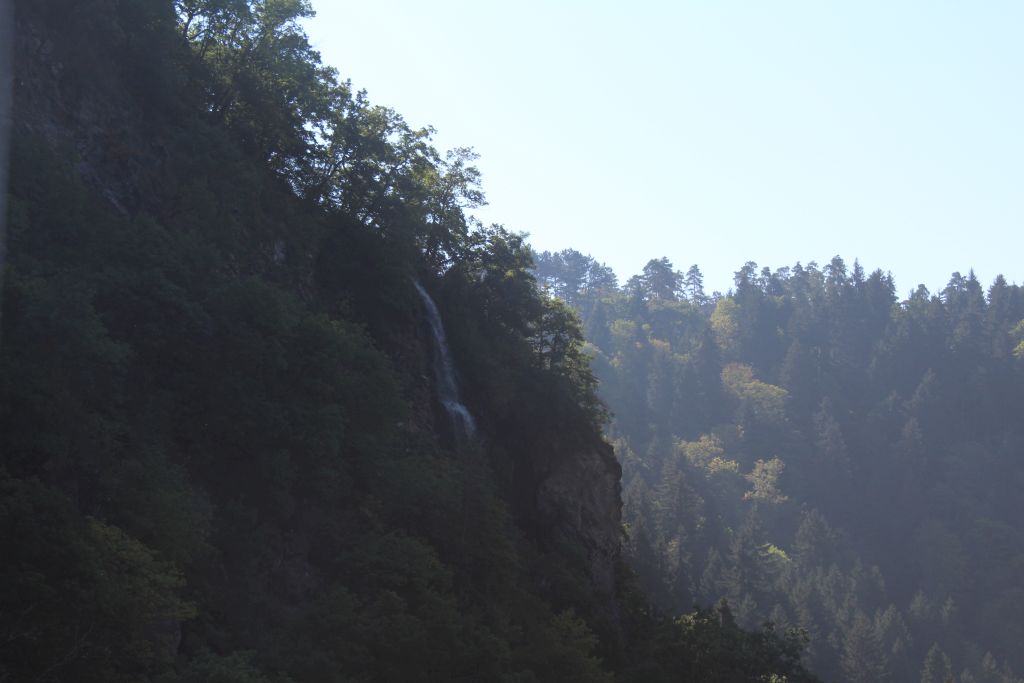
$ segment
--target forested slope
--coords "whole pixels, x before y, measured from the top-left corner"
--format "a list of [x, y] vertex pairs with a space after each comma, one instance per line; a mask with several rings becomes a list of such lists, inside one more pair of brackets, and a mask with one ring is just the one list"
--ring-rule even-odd
[[682, 274], [665, 258], [652, 260], [620, 289], [610, 269], [575, 250], [537, 255], [537, 275], [547, 288], [581, 311], [603, 398], [615, 416], [608, 431], [623, 464], [628, 555], [653, 603], [675, 613], [727, 597], [741, 626], [752, 627], [768, 619], [780, 626], [800, 625], [812, 638], [805, 660], [823, 679], [839, 681], [1018, 681], [1012, 670], [1021, 670], [1024, 520], [1024, 291], [999, 276], [986, 291], [974, 275], [955, 274], [937, 296], [920, 287], [900, 302], [891, 275], [834, 259], [822, 269], [813, 263], [772, 271], [747, 262], [736, 274], [733, 291], [707, 296], [697, 266]]
[[[575, 315], [537, 286], [522, 236], [474, 224], [465, 212], [483, 200], [470, 151], [442, 155], [431, 146], [429, 130], [411, 129], [395, 111], [373, 105], [319, 61], [298, 24], [310, 9], [302, 0], [26, 0], [17, 4], [16, 101], [0, 363], [0, 681], [536, 681], [813, 680], [799, 665], [799, 635], [738, 629], [727, 607], [668, 620], [649, 609], [620, 560], [620, 469], [600, 430], [605, 418]], [[437, 394], [431, 329], [415, 281], [437, 300], [466, 402], [480, 429], [471, 439], [460, 438]]]

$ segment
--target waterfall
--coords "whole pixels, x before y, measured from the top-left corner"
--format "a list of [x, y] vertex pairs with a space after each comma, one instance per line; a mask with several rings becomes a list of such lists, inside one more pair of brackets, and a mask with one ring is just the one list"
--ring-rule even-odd
[[412, 281], [426, 308], [428, 322], [434, 339], [435, 353], [434, 371], [438, 399], [444, 407], [453, 423], [458, 438], [472, 437], [476, 430], [474, 419], [466, 407], [461, 401], [450, 352], [441, 318], [435, 303], [428, 293], [417, 281]]

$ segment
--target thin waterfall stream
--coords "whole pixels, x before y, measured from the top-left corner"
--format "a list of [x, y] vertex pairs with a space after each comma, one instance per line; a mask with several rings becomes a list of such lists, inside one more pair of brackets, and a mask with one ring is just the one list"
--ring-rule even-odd
[[458, 439], [471, 438], [476, 432], [475, 422], [471, 414], [461, 400], [450, 351], [440, 314], [434, 301], [417, 280], [413, 283], [423, 302], [427, 313], [427, 318], [434, 341], [434, 369], [436, 388], [439, 400], [451, 419]]

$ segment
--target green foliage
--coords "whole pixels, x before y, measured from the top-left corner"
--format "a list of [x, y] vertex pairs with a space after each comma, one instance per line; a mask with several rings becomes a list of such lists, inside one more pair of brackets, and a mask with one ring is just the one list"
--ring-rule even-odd
[[[10, 212], [11, 228], [0, 355], [0, 518], [4, 588], [0, 597], [0, 679], [39, 680], [286, 683], [290, 681], [611, 680], [603, 656], [614, 649], [594, 633], [598, 602], [572, 543], [546, 549], [514, 512], [526, 510], [505, 466], [545, 468], [579, 442], [598, 445], [601, 410], [577, 318], [566, 306], [539, 293], [523, 239], [500, 228], [477, 229], [465, 211], [484, 202], [470, 149], [443, 155], [430, 145], [430, 130], [411, 130], [396, 112], [372, 105], [320, 62], [300, 27], [311, 7], [300, 0], [197, 0], [89, 3], [48, 1], [19, 6], [19, 19], [74, 72], [71, 83], [56, 83], [52, 51], [19, 45], [22, 69]], [[491, 440], [453, 452], [431, 414], [412, 278], [430, 280], [444, 309], [465, 308], [452, 334]], [[489, 381], [509, 382], [518, 413], [482, 398]], [[512, 435], [531, 429], [541, 445], [557, 430], [563, 442], [522, 452]], [[89, 137], [116, 118], [125, 129], [116, 143]], [[95, 93], [73, 88], [95, 82]]]
[[718, 301], [710, 319], [711, 327], [714, 332], [717, 344], [727, 356], [733, 356], [737, 350], [737, 339], [739, 332], [739, 324], [736, 318], [738, 308], [736, 302], [730, 298], [723, 298]]
[[0, 596], [0, 632], [3, 636], [0, 672], [14, 680], [133, 681], [165, 671], [174, 660], [179, 625], [197, 614], [194, 606], [182, 598], [183, 577], [173, 565], [159, 559], [154, 552], [118, 528], [78, 515], [72, 502], [35, 480], [14, 479], [0, 471], [0, 537], [3, 541], [3, 592]]
[[889, 680], [888, 670], [886, 670], [887, 658], [873, 623], [862, 613], [858, 612], [844, 642], [843, 652], [841, 662], [845, 679], [854, 683], [868, 683], [874, 681], [879, 682]]
[[1013, 355], [1019, 359], [1024, 358], [1024, 319], [1014, 326], [1010, 333], [1013, 339], [1017, 344], [1013, 350]]
[[769, 423], [781, 423], [785, 418], [785, 404], [788, 394], [784, 389], [755, 379], [751, 366], [731, 362], [722, 369], [722, 383], [727, 392], [739, 399], [742, 411], [748, 408], [759, 421]]
[[[811, 639], [803, 661], [828, 680], [916, 680], [931, 643], [938, 642], [955, 669], [982, 681], [976, 653], [981, 646], [997, 648], [1016, 667], [1018, 589], [1009, 569], [1022, 561], [1006, 533], [1022, 512], [1017, 491], [1024, 477], [1015, 456], [1024, 445], [1018, 408], [1023, 397], [1018, 353], [1024, 304], [1019, 288], [998, 277], [986, 296], [974, 275], [954, 275], [939, 297], [921, 287], [902, 303], [896, 300], [892, 277], [877, 270], [869, 275], [835, 257], [823, 269], [812, 263], [773, 271], [744, 263], [731, 293], [708, 302], [700, 289], [699, 269], [689, 274], [675, 301], [652, 295], [644, 278], [659, 271], [658, 263], [603, 298], [600, 319], [585, 307], [578, 307], [595, 353], [601, 393], [614, 417], [609, 426], [623, 462], [624, 514], [632, 533], [626, 552], [655, 605], [676, 614], [728, 596], [738, 623], [752, 627], [775, 616], [806, 629]], [[547, 279], [554, 292], [562, 287], [556, 272]]]
[[[884, 493], [874, 529], [912, 498], [936, 509], [950, 497], [941, 484], [973, 456], [1001, 471], [1020, 441], [1017, 431], [950, 439], [979, 415], [998, 428], [1020, 403], [1009, 340], [1024, 311], [1016, 289], [1002, 282], [984, 303], [975, 277], [955, 277], [939, 299], [922, 292], [896, 307], [890, 278], [833, 262], [771, 273], [749, 262], [737, 274], [735, 295], [708, 299], [696, 265], [683, 276], [667, 258], [654, 259], [620, 291], [611, 269], [571, 250], [534, 257], [522, 235], [477, 224], [467, 212], [485, 202], [472, 150], [437, 151], [429, 129], [412, 129], [395, 111], [375, 105], [321, 62], [301, 28], [313, 10], [307, 0], [43, 0], [18, 3], [20, 67], [0, 351], [0, 572], [0, 679], [255, 683], [309, 680], [408, 681], [814, 680], [801, 665], [802, 633], [758, 627], [769, 608], [812, 634], [808, 660], [834, 674], [841, 649], [854, 668], [876, 644], [920, 661], [921, 634], [955, 645], [955, 618], [1003, 623], [1018, 604], [1014, 493], [1020, 481], [961, 477], [969, 495], [938, 525], [894, 524], [883, 545], [914, 532], [951, 550], [923, 568], [908, 562], [894, 569], [897, 596], [923, 581], [930, 592], [957, 591], [957, 577], [971, 575], [998, 592], [975, 613], [961, 596], [922, 597], [906, 614], [879, 612], [872, 641], [861, 618], [886, 595], [879, 574], [814, 509], [794, 518], [820, 479], [808, 462], [851, 464], [820, 499], [853, 500], [841, 487]], [[480, 426], [480, 438], [462, 445], [446, 435], [431, 396], [420, 316], [410, 279], [430, 288], [445, 319], [461, 385]], [[588, 532], [609, 532], [604, 560], [616, 562], [618, 465], [599, 434], [610, 415], [598, 397], [596, 371], [604, 379], [625, 466], [630, 551], [644, 573], [637, 580], [683, 616], [668, 620], [652, 612], [623, 567], [599, 589]], [[592, 509], [568, 510], [576, 537], [538, 501], [557, 474], [576, 486], [584, 455], [600, 488], [577, 494]], [[895, 465], [853, 461], [890, 453], [872, 435], [899, 434]], [[988, 541], [1006, 555], [1006, 566], [986, 568], [975, 558]], [[950, 404], [951, 387], [963, 387], [969, 417]], [[728, 594], [735, 608], [690, 609]], [[966, 536], [953, 523], [958, 514], [975, 522]], [[982, 378], [1005, 377], [990, 398]], [[825, 509], [846, 524], [849, 505]], [[745, 503], [742, 470], [754, 488]]]
[[760, 460], [755, 462], [753, 470], [746, 477], [752, 488], [744, 495], [744, 499], [771, 503], [781, 503], [786, 501], [787, 497], [778, 490], [778, 479], [785, 466], [783, 462], [776, 457], [768, 461]]
[[592, 655], [597, 643], [597, 639], [582, 620], [577, 617], [569, 610], [556, 615], [536, 633], [529, 634], [517, 658], [517, 664], [523, 671], [508, 679], [517, 681], [532, 680], [571, 681], [581, 683], [611, 683], [615, 678], [603, 669], [600, 661]]
[[806, 643], [806, 634], [795, 629], [780, 633], [770, 624], [755, 632], [744, 631], [737, 627], [728, 604], [723, 601], [713, 609], [699, 609], [670, 622], [663, 623], [652, 633], [648, 634], [644, 647], [648, 654], [648, 662], [625, 674], [624, 680], [657, 682], [683, 679], [716, 682], [739, 682], [784, 681], [791, 683], [817, 680], [806, 672], [800, 663], [800, 653]]

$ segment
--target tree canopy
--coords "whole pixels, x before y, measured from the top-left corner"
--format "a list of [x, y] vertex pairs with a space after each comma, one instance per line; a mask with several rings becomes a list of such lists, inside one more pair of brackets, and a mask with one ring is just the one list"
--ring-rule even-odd
[[[737, 623], [752, 629], [764, 621], [802, 628], [811, 638], [804, 661], [825, 680], [1019, 680], [1013, 672], [1024, 666], [1014, 645], [1022, 637], [1015, 616], [1020, 596], [1014, 569], [1021, 561], [1018, 527], [1024, 434], [1021, 429], [1024, 294], [1000, 275], [986, 291], [974, 275], [955, 273], [938, 296], [921, 287], [899, 302], [891, 275], [879, 270], [868, 273], [836, 256], [823, 269], [814, 263], [772, 270], [748, 261], [736, 273], [734, 290], [708, 299], [700, 285], [699, 268], [692, 268], [681, 287], [650, 288], [651, 277], [670, 275], [668, 259], [653, 259], [639, 276], [590, 306], [578, 306], [592, 349], [600, 393], [614, 417], [607, 429], [622, 460], [628, 556], [654, 606], [678, 613], [727, 598]], [[553, 291], [559, 292], [558, 272], [546, 275]]]

